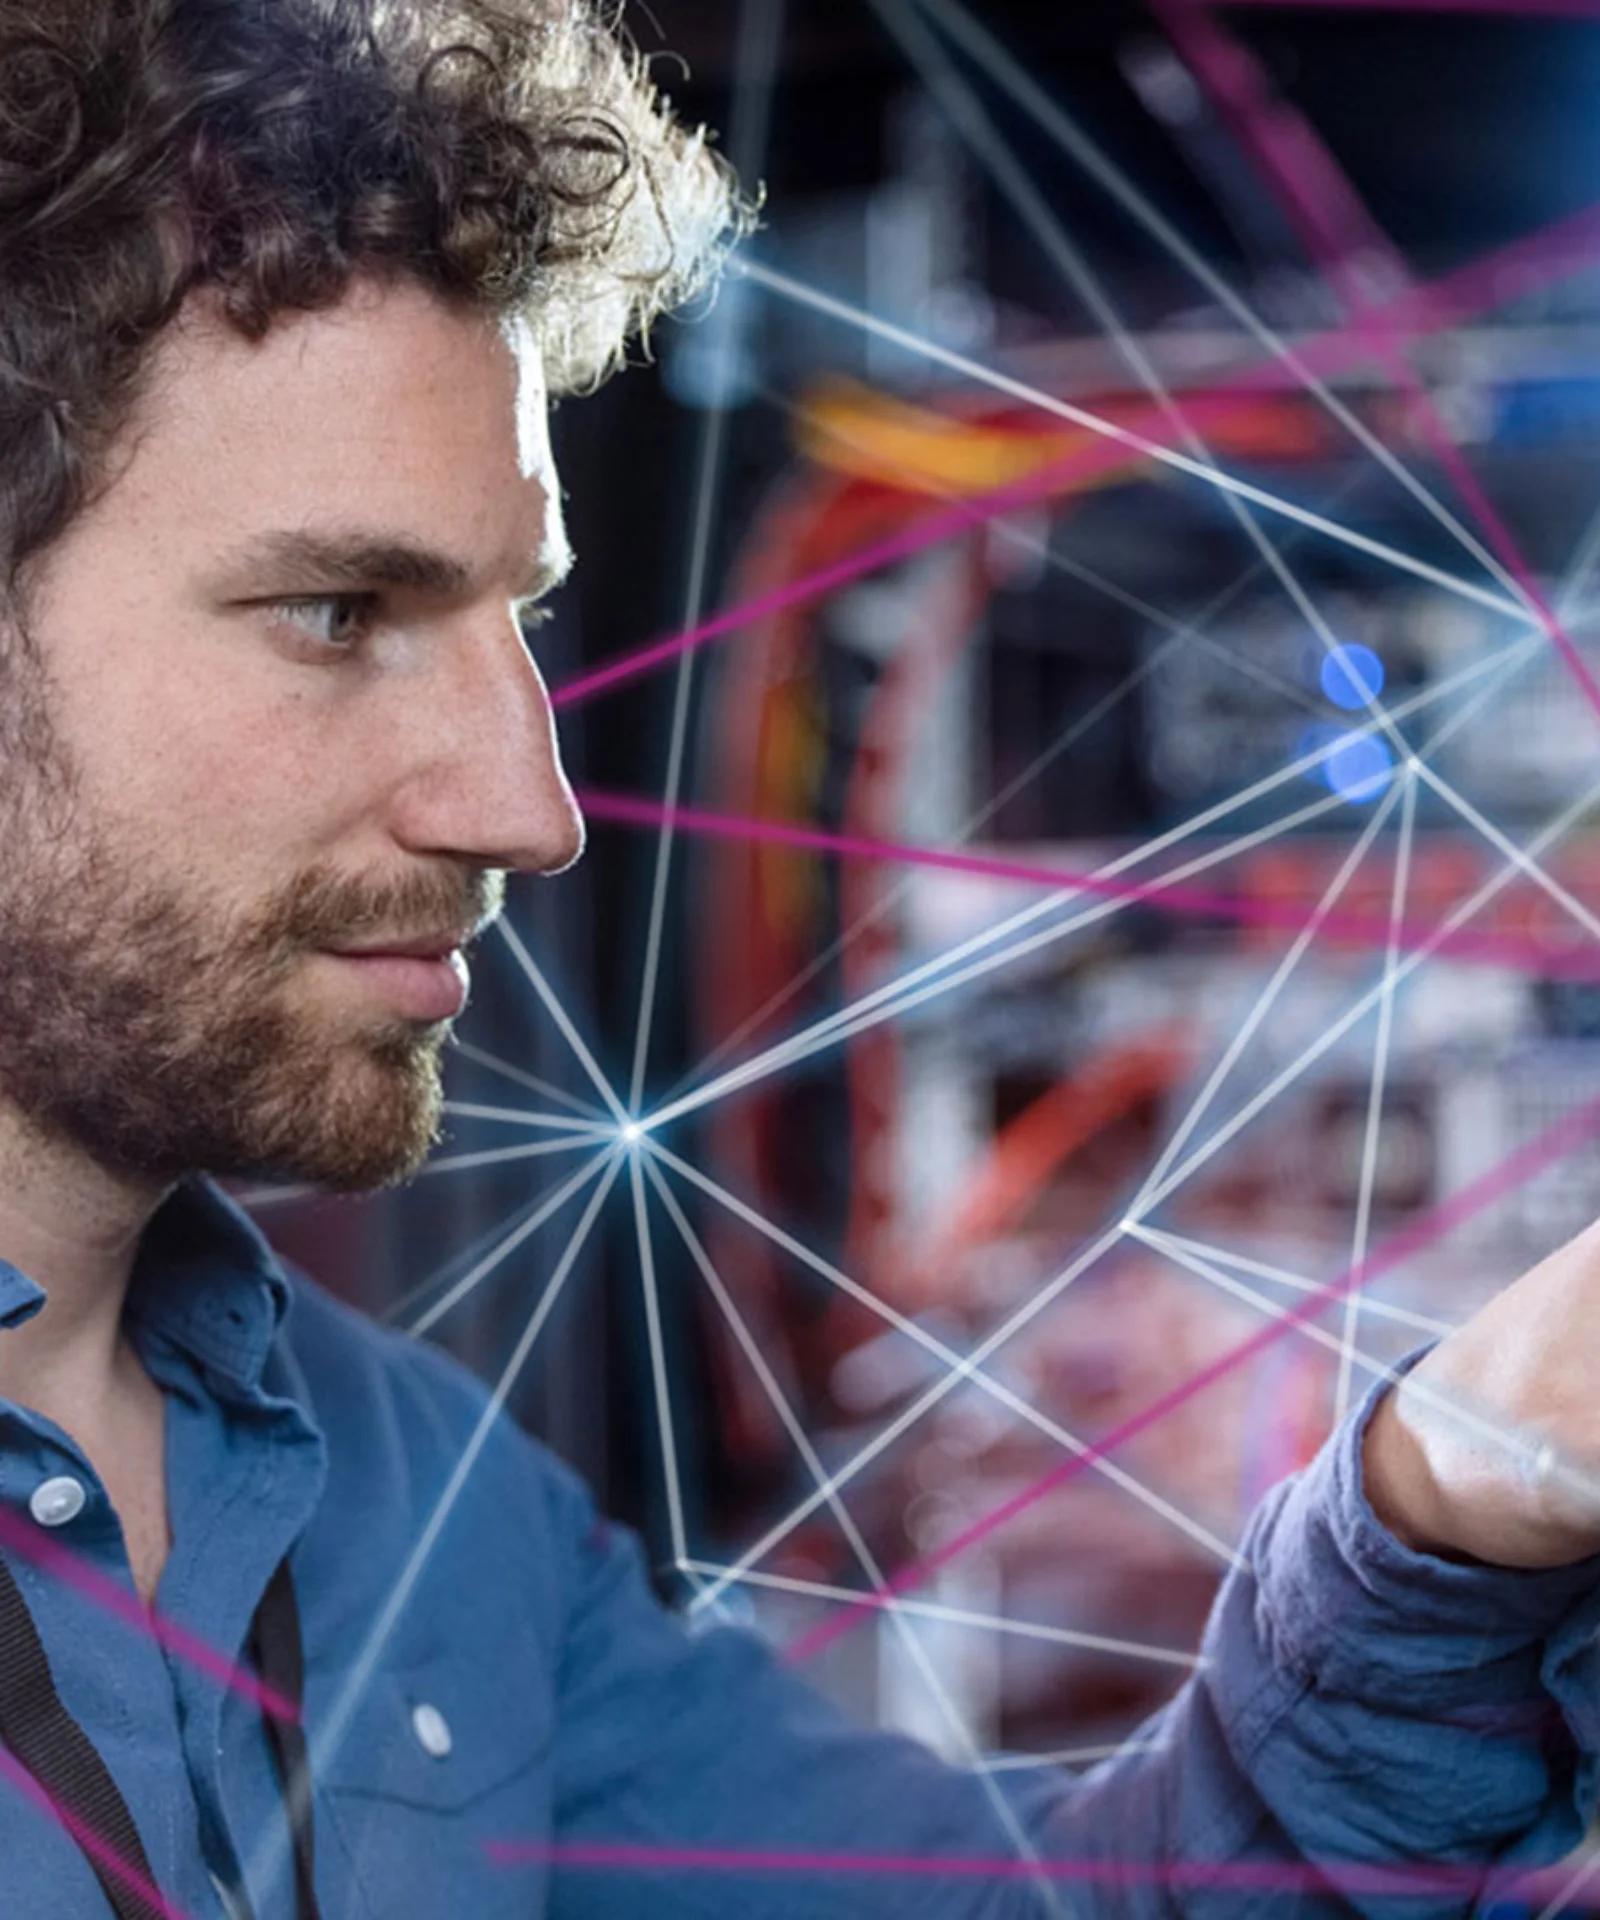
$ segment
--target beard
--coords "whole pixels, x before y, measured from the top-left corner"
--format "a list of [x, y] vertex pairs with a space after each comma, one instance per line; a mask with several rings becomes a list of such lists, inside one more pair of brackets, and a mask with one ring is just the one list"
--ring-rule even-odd
[[500, 907], [504, 875], [437, 863], [388, 884], [311, 869], [247, 914], [223, 915], [199, 883], [134, 879], [150, 850], [122, 846], [112, 823], [90, 819], [69, 762], [52, 734], [37, 666], [11, 661], [0, 669], [6, 715], [0, 736], [0, 1093], [41, 1138], [75, 1147], [111, 1171], [169, 1182], [192, 1172], [301, 1181], [349, 1193], [393, 1184], [413, 1175], [437, 1140], [442, 1103], [441, 1055], [450, 1026], [297, 1007], [293, 989], [319, 950], [489, 922]]

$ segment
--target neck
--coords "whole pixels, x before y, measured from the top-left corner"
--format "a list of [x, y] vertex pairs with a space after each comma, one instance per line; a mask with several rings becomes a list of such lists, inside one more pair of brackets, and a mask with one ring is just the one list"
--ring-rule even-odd
[[113, 1403], [126, 1380], [130, 1357], [121, 1334], [123, 1310], [139, 1239], [166, 1190], [163, 1184], [110, 1173], [70, 1147], [40, 1140], [19, 1117], [0, 1104], [0, 1257], [38, 1284], [48, 1296], [43, 1310], [21, 1326], [0, 1332], [0, 1396], [52, 1416]]

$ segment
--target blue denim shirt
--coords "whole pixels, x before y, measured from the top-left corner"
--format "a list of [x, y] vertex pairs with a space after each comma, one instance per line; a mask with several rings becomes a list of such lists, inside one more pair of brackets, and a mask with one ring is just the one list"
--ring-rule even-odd
[[[723, 1626], [692, 1636], [651, 1598], [633, 1542], [604, 1524], [571, 1474], [506, 1422], [483, 1423], [485, 1390], [441, 1355], [378, 1329], [281, 1267], [252, 1225], [212, 1188], [194, 1182], [163, 1207], [143, 1241], [128, 1312], [140, 1354], [168, 1397], [167, 1474], [175, 1541], [157, 1602], [162, 1615], [234, 1660], [273, 1566], [290, 1550], [306, 1638], [319, 1891], [326, 1920], [852, 1920], [1014, 1920], [1055, 1912], [1092, 1916], [1469, 1913], [1477, 1902], [1465, 1882], [1400, 1902], [1370, 1883], [1344, 1900], [1314, 1886], [1302, 1862], [1549, 1860], [1577, 1841], [1596, 1789], [1595, 1567], [1536, 1577], [1446, 1565], [1408, 1553], [1382, 1530], [1360, 1492], [1358, 1420], [1258, 1512], [1208, 1629], [1205, 1663], [1140, 1751], [1089, 1776], [999, 1774], [1032, 1847], [1057, 1870], [1051, 1886], [985, 1869], [913, 1870], [941, 1860], [1002, 1863], [1016, 1852], [982, 1783], [903, 1739], [854, 1727], [749, 1635]], [[258, 1920], [292, 1920], [291, 1876], [269, 1745], [251, 1702], [55, 1573], [10, 1554], [65, 1699], [121, 1786], [164, 1894], [181, 1915], [220, 1920], [224, 1888], [246, 1884]], [[76, 1478], [88, 1502], [50, 1537], [132, 1593], [120, 1532], [98, 1477], [65, 1433], [18, 1407], [0, 1402], [0, 1503], [27, 1525], [30, 1495], [50, 1477]], [[49, 1815], [0, 1782], [0, 1913], [24, 1920], [100, 1920], [109, 1909], [86, 1861]], [[0, 1265], [0, 1330], [38, 1308], [39, 1288]], [[460, 1490], [425, 1558], [413, 1551], [454, 1476]], [[1217, 1863], [1257, 1863], [1256, 1875], [1204, 1884]]]

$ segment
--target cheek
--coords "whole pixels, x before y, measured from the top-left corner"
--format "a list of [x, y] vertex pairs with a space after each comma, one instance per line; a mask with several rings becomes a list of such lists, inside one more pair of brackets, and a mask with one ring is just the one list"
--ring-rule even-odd
[[134, 598], [122, 608], [115, 631], [97, 630], [62, 610], [51, 655], [52, 711], [89, 813], [113, 829], [132, 857], [164, 847], [199, 872], [287, 870], [338, 856], [343, 845], [381, 826], [418, 701], [393, 697], [364, 677], [287, 662], [241, 623], [194, 619], [166, 605]]
[[355, 808], [351, 756], [305, 701], [294, 697], [250, 700], [241, 687], [206, 700], [193, 688], [177, 691], [131, 687], [114, 712], [102, 707], [81, 717], [68, 744], [85, 798], [98, 818], [114, 823], [126, 843], [178, 855], [185, 865], [204, 871], [251, 869], [310, 857], [348, 825]]

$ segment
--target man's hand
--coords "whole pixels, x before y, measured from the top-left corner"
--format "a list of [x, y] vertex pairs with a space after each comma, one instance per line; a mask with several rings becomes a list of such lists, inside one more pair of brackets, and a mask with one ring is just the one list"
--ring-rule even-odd
[[1566, 1565], [1600, 1551], [1600, 1227], [1598, 1223], [1515, 1282], [1427, 1356], [1377, 1410], [1367, 1432], [1364, 1456], [1366, 1490], [1377, 1515], [1404, 1544], [1437, 1556], [1525, 1569]]

